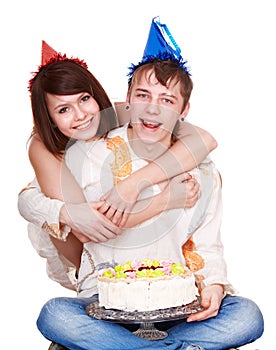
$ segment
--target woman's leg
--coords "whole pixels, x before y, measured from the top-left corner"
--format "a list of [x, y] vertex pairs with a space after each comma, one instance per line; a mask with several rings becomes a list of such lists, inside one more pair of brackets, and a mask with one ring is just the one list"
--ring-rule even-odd
[[257, 305], [249, 299], [237, 296], [228, 296], [223, 299], [219, 314], [215, 317], [204, 321], [187, 323], [187, 322], [180, 323], [169, 330], [169, 337], [165, 340], [168, 345], [172, 343], [182, 341], [182, 344], [194, 344], [206, 350], [218, 350], [241, 346], [252, 342], [259, 338], [263, 333], [264, 325], [263, 317]]

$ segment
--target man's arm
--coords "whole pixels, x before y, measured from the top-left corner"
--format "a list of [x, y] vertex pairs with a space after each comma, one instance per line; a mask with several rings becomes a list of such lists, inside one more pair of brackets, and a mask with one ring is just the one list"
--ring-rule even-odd
[[[187, 266], [192, 270], [196, 277], [201, 295], [202, 305], [206, 310], [195, 314], [188, 317], [187, 322], [202, 320], [216, 316], [221, 302], [226, 293], [236, 293], [233, 287], [229, 282], [227, 278], [227, 268], [223, 253], [223, 245], [221, 239], [221, 232], [220, 232], [222, 216], [221, 181], [218, 171], [213, 167], [210, 173], [210, 179], [213, 179], [212, 190], [208, 207], [203, 220], [194, 232], [192, 236], [183, 246], [183, 254], [185, 258]], [[204, 193], [204, 188], [201, 192]], [[210, 171], [210, 169], [205, 170]]]

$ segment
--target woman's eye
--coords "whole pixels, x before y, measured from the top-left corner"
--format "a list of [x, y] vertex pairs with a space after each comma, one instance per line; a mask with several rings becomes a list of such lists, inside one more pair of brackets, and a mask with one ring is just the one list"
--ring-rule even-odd
[[64, 107], [60, 109], [59, 112], [61, 114], [65, 113], [68, 109], [68, 107]]
[[84, 101], [84, 102], [90, 99], [90, 95], [86, 95], [82, 97], [82, 101]]

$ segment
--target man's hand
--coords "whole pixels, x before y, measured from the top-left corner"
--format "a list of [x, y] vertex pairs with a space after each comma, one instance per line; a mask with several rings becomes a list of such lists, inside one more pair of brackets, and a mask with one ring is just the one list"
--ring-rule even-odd
[[92, 202], [91, 203], [71, 204], [64, 204], [60, 212], [60, 221], [65, 224], [71, 227], [73, 233], [80, 241], [84, 243], [90, 241], [95, 243], [104, 242], [110, 239], [116, 238], [118, 235], [122, 234], [122, 229], [115, 225], [97, 210], [100, 205], [102, 205], [101, 201], [96, 203]]
[[203, 306], [205, 310], [191, 315], [187, 318], [187, 322], [200, 321], [210, 318], [214, 317], [218, 314], [222, 300], [224, 296], [224, 290], [223, 286], [218, 284], [213, 284], [215, 285], [210, 285], [202, 289], [201, 294], [201, 302], [202, 308]]

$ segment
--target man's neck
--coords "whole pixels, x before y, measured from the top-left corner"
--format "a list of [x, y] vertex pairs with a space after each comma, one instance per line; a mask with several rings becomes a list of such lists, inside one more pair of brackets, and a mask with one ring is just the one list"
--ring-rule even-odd
[[130, 145], [132, 149], [138, 157], [144, 159], [148, 161], [152, 161], [156, 159], [166, 152], [171, 145], [171, 138], [166, 140], [162, 141], [156, 143], [146, 142], [139, 138], [134, 139], [133, 130], [130, 126], [127, 131], [128, 135], [128, 138]]

